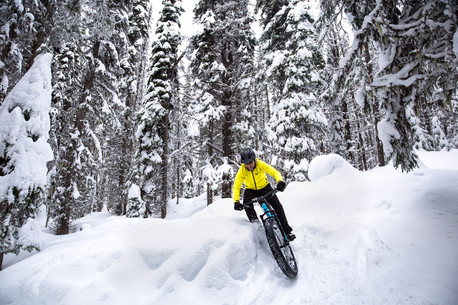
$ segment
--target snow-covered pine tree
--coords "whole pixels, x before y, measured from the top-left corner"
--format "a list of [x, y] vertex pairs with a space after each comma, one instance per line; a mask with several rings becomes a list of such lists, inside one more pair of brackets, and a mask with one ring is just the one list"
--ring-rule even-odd
[[54, 69], [57, 76], [54, 88], [53, 104], [56, 110], [53, 122], [54, 150], [57, 156], [52, 173], [53, 186], [49, 202], [50, 218], [54, 219], [53, 226], [58, 234], [68, 234], [70, 221], [93, 211], [100, 211], [104, 205], [117, 214], [125, 213], [129, 186], [125, 182], [128, 175], [129, 159], [132, 153], [124, 144], [131, 142], [132, 128], [130, 134], [124, 131], [125, 126], [132, 120], [127, 104], [137, 96], [129, 97], [129, 90], [135, 87], [128, 79], [133, 77], [129, 71], [138, 70], [129, 66], [128, 11], [133, 8], [128, 3], [98, 2], [97, 11], [92, 9], [97, 4], [90, 0], [84, 2], [67, 0], [64, 5], [59, 5], [55, 20], [56, 24], [53, 40], [53, 46], [57, 55]]
[[[200, 136], [203, 144], [199, 160], [201, 164], [203, 178], [207, 191], [207, 204], [212, 203], [214, 194], [220, 184], [223, 198], [231, 197], [232, 174], [231, 165], [235, 160], [235, 150], [239, 151], [241, 143], [235, 141], [234, 132], [234, 127], [246, 119], [239, 112], [242, 108], [251, 111], [246, 90], [249, 90], [254, 48], [254, 34], [250, 28], [251, 20], [248, 8], [248, 1], [226, 1], [199, 1], [195, 10], [195, 21], [202, 25], [202, 30], [192, 38], [191, 46], [192, 52], [191, 64], [192, 74], [195, 79], [194, 85], [196, 98], [191, 105], [191, 112], [195, 113], [194, 119], [199, 121]], [[245, 107], [239, 106], [245, 103]]]
[[[100, 211], [104, 205], [111, 211], [120, 214], [125, 213], [128, 186], [126, 184], [128, 156], [123, 154], [123, 145], [127, 140], [128, 134], [124, 133], [124, 113], [127, 107], [126, 103], [128, 92], [128, 75], [122, 65], [128, 57], [129, 42], [128, 37], [128, 12], [131, 8], [128, 2], [115, 2], [111, 1], [101, 2], [88, 0], [82, 12], [85, 29], [83, 34], [87, 36], [85, 74], [82, 83], [83, 90], [79, 98], [78, 111], [76, 123], [81, 143], [78, 150], [82, 147], [87, 161], [81, 170], [85, 175], [85, 181], [78, 181], [78, 188], [80, 195], [79, 202], [92, 211]], [[97, 10], [92, 9], [97, 6]]]
[[372, 101], [370, 96], [366, 94], [365, 89], [374, 77], [373, 61], [370, 55], [368, 35], [362, 29], [354, 38], [353, 46], [348, 46], [348, 34], [343, 26], [344, 21], [343, 10], [343, 3], [339, 1], [322, 1], [321, 6], [321, 14], [317, 23], [320, 30], [320, 44], [326, 53], [327, 63], [324, 76], [322, 99], [326, 102], [326, 114], [328, 119], [329, 137], [329, 150], [340, 155], [362, 170], [366, 170], [377, 165], [384, 165], [384, 158], [380, 143], [377, 136], [376, 128], [379, 117], [378, 104]]
[[83, 8], [86, 4], [76, 0], [68, 0], [63, 4], [58, 6], [54, 19], [55, 27], [51, 40], [51, 44], [56, 55], [53, 64], [54, 79], [52, 104], [53, 108], [52, 117], [51, 142], [55, 156], [50, 174], [51, 183], [47, 202], [48, 206], [48, 220], [51, 220], [50, 227], [58, 234], [69, 234], [71, 221], [95, 210], [93, 205], [96, 201], [89, 198], [94, 198], [96, 185], [94, 175], [96, 164], [90, 146], [94, 139], [97, 147], [101, 147], [90, 127], [94, 116], [94, 109], [86, 103], [82, 103], [83, 95], [88, 93], [85, 86], [88, 60], [87, 51], [91, 49], [91, 40], [85, 38], [87, 23], [83, 16]]
[[124, 126], [123, 137], [124, 141], [123, 146], [122, 153], [127, 171], [127, 182], [125, 186], [127, 187], [127, 196], [123, 196], [127, 199], [126, 205], [123, 209], [128, 217], [145, 216], [145, 205], [140, 195], [138, 167], [135, 164], [135, 153], [138, 148], [135, 133], [135, 117], [144, 95], [146, 87], [146, 68], [148, 60], [149, 40], [149, 32], [152, 8], [148, 0], [134, 0], [132, 4], [132, 9], [129, 15], [129, 28], [128, 37], [130, 42], [128, 59], [121, 64], [125, 71], [127, 88], [126, 105], [122, 121]]
[[242, 43], [242, 47], [237, 51], [235, 64], [238, 65], [238, 69], [236, 78], [240, 79], [236, 85], [237, 89], [234, 99], [236, 102], [232, 110], [234, 119], [231, 127], [232, 133], [232, 143], [233, 161], [239, 162], [239, 154], [244, 147], [251, 147], [257, 150], [263, 149], [264, 144], [266, 137], [264, 131], [264, 127], [267, 121], [266, 116], [268, 110], [267, 100], [262, 97], [259, 93], [261, 87], [256, 82], [256, 62], [256, 52], [254, 51], [257, 43], [256, 38], [250, 26], [254, 18], [244, 11], [236, 11], [235, 19], [235, 23], [243, 24], [243, 27], [237, 27], [233, 25], [234, 39], [239, 39]]
[[[97, 136], [103, 140], [103, 164], [101, 168], [98, 200], [99, 204], [98, 209], [102, 209], [102, 204], [111, 211], [119, 215], [126, 213], [127, 202], [130, 185], [127, 181], [132, 164], [134, 152], [133, 142], [133, 114], [132, 110], [136, 110], [136, 92], [138, 88], [132, 81], [143, 78], [134, 78], [141, 75], [141, 61], [146, 60], [142, 55], [137, 58], [132, 57], [132, 46], [129, 37], [131, 22], [128, 17], [132, 7], [129, 1], [121, 1], [119, 2], [107, 2], [110, 21], [108, 23], [110, 30], [107, 37], [101, 37], [102, 41], [106, 40], [105, 50], [100, 52], [100, 60], [105, 70], [97, 76], [96, 89], [96, 95], [102, 104], [102, 110], [98, 115], [102, 122], [97, 129]], [[135, 25], [143, 27], [143, 31], [147, 31], [149, 23], [148, 10], [135, 17], [137, 22], [144, 23]], [[138, 50], [139, 55], [146, 50], [142, 44]], [[143, 40], [148, 40], [143, 36], [139, 36]], [[135, 7], [139, 10], [139, 3]]]
[[52, 19], [56, 0], [6, 0], [1, 2], [0, 7], [0, 105], [8, 93], [30, 68], [42, 45], [46, 44], [51, 33], [52, 25]]
[[261, 12], [261, 21], [264, 26], [260, 47], [261, 59], [262, 57], [260, 72], [265, 80], [269, 85], [269, 93], [272, 98], [272, 114], [268, 126], [269, 139], [274, 149], [275, 154], [279, 156], [281, 161], [277, 166], [285, 173], [286, 179], [293, 180], [305, 180], [306, 162], [324, 150], [324, 146], [321, 140], [325, 138], [327, 122], [322, 107], [318, 98], [319, 94], [320, 72], [324, 65], [323, 59], [316, 46], [316, 32], [313, 25], [314, 21], [308, 12], [309, 8], [304, 1], [290, 0], [288, 1], [258, 1], [257, 7]]
[[34, 64], [8, 95], [0, 107], [0, 246], [0, 271], [4, 253], [18, 253], [21, 249], [30, 251], [39, 248], [39, 240], [37, 240], [40, 230], [35, 221], [45, 188], [47, 169], [46, 163], [53, 158], [52, 151], [48, 143], [50, 126], [49, 117], [52, 87], [51, 82], [51, 65], [52, 55], [48, 53], [37, 56]]
[[54, 21], [55, 29], [51, 38], [51, 46], [55, 54], [52, 66], [54, 76], [53, 81], [51, 124], [50, 141], [55, 157], [52, 163], [52, 168], [49, 174], [49, 180], [47, 204], [48, 218], [47, 224], [58, 234], [68, 234], [71, 219], [76, 216], [74, 212], [77, 206], [74, 195], [78, 196], [78, 192], [74, 192], [78, 180], [84, 179], [76, 166], [78, 141], [76, 137], [76, 119], [78, 100], [81, 93], [81, 84], [84, 72], [82, 57], [84, 57], [82, 50], [82, 22], [80, 1], [69, 0], [63, 5], [56, 6]]
[[169, 170], [170, 120], [171, 113], [174, 109], [174, 104], [178, 102], [178, 82], [177, 78], [178, 64], [178, 47], [182, 39], [179, 18], [183, 10], [181, 6], [181, 0], [164, 0], [162, 10], [157, 24], [156, 33], [157, 37], [152, 46], [151, 66], [145, 103], [139, 113], [139, 127], [137, 131], [137, 137], [140, 144], [137, 159], [139, 169], [141, 196], [148, 206], [148, 211], [163, 218], [166, 216], [169, 191]]
[[453, 111], [449, 106], [452, 98], [456, 93], [458, 75], [456, 55], [453, 51], [454, 39], [457, 27], [457, 11], [456, 2], [451, 0], [439, 1], [432, 0], [420, 1], [403, 1], [403, 6], [396, 6], [396, 3], [377, 3], [375, 10], [379, 9], [378, 18], [373, 20], [373, 31], [375, 40], [380, 53], [379, 66], [379, 72], [372, 85], [376, 94], [386, 112], [386, 117], [379, 125], [379, 133], [384, 142], [385, 154], [392, 158], [395, 165], [405, 171], [411, 170], [417, 166], [417, 155], [413, 152], [415, 148], [430, 148], [432, 129], [430, 122], [432, 118], [429, 112], [433, 108], [443, 108]]

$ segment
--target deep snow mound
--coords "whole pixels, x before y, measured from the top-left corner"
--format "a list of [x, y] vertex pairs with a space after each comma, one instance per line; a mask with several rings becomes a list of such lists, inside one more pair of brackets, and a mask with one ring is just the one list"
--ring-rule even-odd
[[256, 228], [247, 221], [233, 217], [217, 218], [181, 219], [166, 221], [158, 219], [129, 219], [114, 216], [108, 217], [89, 215], [80, 221], [82, 230], [70, 235], [57, 237], [40, 252], [3, 270], [0, 275], [0, 305], [65, 304], [145, 304], [230, 304], [239, 289], [240, 283], [245, 281], [259, 268], [257, 258], [263, 253], [259, 253]]
[[331, 174], [340, 173], [344, 174], [347, 173], [353, 173], [358, 172], [352, 165], [339, 155], [335, 154], [329, 154], [327, 155], [321, 155], [314, 158], [309, 165], [309, 169], [308, 174], [311, 181], [316, 181], [324, 176], [327, 176]]
[[455, 305], [458, 298], [458, 225], [458, 171], [451, 168], [458, 160], [446, 152], [439, 152], [422, 168], [405, 174], [389, 165], [364, 172], [357, 171], [336, 154], [316, 158], [311, 167], [312, 178], [320, 181], [290, 183], [285, 192], [277, 193], [297, 237], [292, 244], [300, 272], [294, 282], [285, 277], [276, 264], [269, 249], [261, 225], [248, 222], [245, 212], [234, 211], [232, 199], [217, 199], [208, 207], [204, 197], [172, 202], [171, 219], [136, 219], [112, 216], [107, 213], [94, 213], [74, 222], [79, 231], [65, 236], [44, 235], [42, 251], [13, 261], [10, 254], [6, 256], [6, 268], [0, 272], [0, 305], [78, 305], [83, 304], [106, 305], [126, 304], [247, 305], [352, 304]]

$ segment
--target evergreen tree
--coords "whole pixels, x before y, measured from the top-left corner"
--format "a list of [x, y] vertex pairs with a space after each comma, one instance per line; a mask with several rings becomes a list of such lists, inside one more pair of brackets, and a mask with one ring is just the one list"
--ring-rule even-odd
[[78, 159], [78, 142], [76, 128], [77, 101], [78, 93], [81, 89], [78, 87], [78, 83], [81, 79], [79, 55], [77, 46], [70, 41], [60, 48], [55, 48], [56, 54], [53, 64], [53, 71], [55, 71], [52, 99], [52, 106], [50, 142], [53, 149], [55, 158], [52, 163], [52, 168], [49, 174], [51, 183], [49, 187], [47, 204], [48, 214], [48, 221], [52, 220], [50, 225], [57, 234], [68, 234], [71, 219], [78, 216], [71, 212], [77, 209], [78, 192], [76, 187], [78, 180], [84, 179], [76, 164]]
[[54, 12], [55, 0], [4, 0], [0, 5], [0, 105], [9, 92], [32, 65], [35, 57], [41, 52], [40, 48], [47, 43], [52, 30], [52, 23], [51, 19]]
[[[129, 2], [107, 2], [99, 3], [97, 13], [91, 9], [96, 4], [89, 0], [85, 2], [69, 0], [59, 7], [56, 16], [56, 29], [53, 41], [54, 48], [57, 54], [55, 64], [56, 78], [53, 102], [56, 111], [53, 122], [54, 150], [57, 156], [52, 173], [53, 188], [50, 198], [50, 218], [54, 219], [52, 225], [58, 234], [66, 234], [73, 219], [94, 211], [100, 211], [105, 205], [110, 211], [120, 214], [126, 213], [129, 185], [126, 181], [130, 177], [128, 171], [134, 148], [132, 140], [133, 129], [132, 116], [136, 103], [137, 86], [132, 79], [137, 71], [141, 71], [137, 63], [143, 60], [130, 49], [131, 41], [142, 40], [147, 30], [140, 31], [138, 36], [130, 31], [128, 13], [132, 8]], [[135, 9], [142, 11], [137, 4]], [[140, 16], [135, 17], [140, 21]]]
[[[330, 13], [331, 17], [326, 19], [332, 23], [332, 15], [337, 11], [345, 10], [355, 31], [352, 45], [340, 59], [338, 70], [332, 77], [333, 81], [327, 92], [327, 99], [341, 101], [331, 106], [351, 106], [351, 102], [342, 100], [348, 94], [365, 112], [364, 116], [360, 113], [355, 126], [348, 129], [350, 136], [345, 140], [353, 143], [359, 137], [358, 149], [366, 147], [377, 154], [368, 154], [364, 151], [359, 153], [366, 168], [374, 165], [370, 160], [378, 159], [378, 165], [384, 165], [385, 158], [392, 158], [396, 166], [408, 171], [416, 166], [415, 148], [426, 148], [437, 147], [434, 140], [442, 142], [443, 147], [448, 147], [447, 138], [452, 138], [453, 131], [449, 137], [445, 130], [454, 130], [440, 121], [435, 115], [442, 112], [442, 118], [453, 116], [453, 109], [449, 106], [456, 92], [456, 71], [451, 70], [456, 64], [456, 56], [451, 52], [456, 23], [455, 5], [449, 1], [409, 1], [401, 3], [396, 1], [368, 1], [330, 1], [322, 2], [322, 7], [325, 15]], [[355, 128], [362, 131], [353, 136]], [[380, 115], [385, 115], [383, 121]]]
[[53, 82], [51, 141], [55, 157], [50, 174], [50, 187], [48, 201], [48, 220], [51, 220], [50, 227], [58, 234], [69, 234], [70, 226], [72, 220], [90, 213], [93, 209], [92, 204], [87, 195], [95, 190], [95, 179], [91, 179], [87, 169], [95, 165], [93, 154], [86, 144], [86, 130], [91, 135], [87, 113], [94, 113], [92, 108], [86, 108], [87, 104], [80, 102], [85, 89], [83, 86], [87, 63], [86, 50], [90, 49], [90, 41], [84, 38], [83, 34], [85, 29], [82, 4], [79, 0], [68, 0], [57, 7], [55, 18], [55, 30], [51, 39], [51, 44], [56, 55], [53, 64], [53, 72], [55, 76]]
[[[321, 55], [315, 45], [316, 33], [313, 25], [314, 21], [308, 12], [308, 8], [304, 1], [274, 1], [273, 6], [271, 2], [258, 1], [258, 8], [262, 13], [262, 22], [264, 29], [261, 39], [260, 49], [262, 60], [260, 70], [265, 81], [269, 83], [269, 93], [272, 97], [272, 114], [268, 126], [270, 142], [274, 145], [274, 151], [283, 162], [279, 165], [283, 172], [292, 174], [288, 179], [294, 179], [305, 180], [305, 169], [303, 161], [310, 159], [325, 149], [319, 140], [324, 138], [327, 123], [322, 107], [317, 97], [319, 94], [318, 90], [321, 79], [320, 72], [324, 65]], [[276, 12], [268, 11], [275, 8]]]
[[196, 98], [190, 106], [195, 114], [194, 119], [199, 120], [200, 130], [200, 136], [203, 142], [201, 156], [203, 180], [207, 190], [207, 204], [212, 202], [214, 194], [220, 184], [223, 199], [231, 196], [232, 174], [232, 169], [230, 165], [235, 159], [235, 150], [240, 148], [239, 142], [235, 142], [234, 126], [239, 129], [244, 118], [239, 112], [242, 108], [251, 111], [247, 91], [251, 85], [254, 45], [254, 34], [250, 29], [251, 19], [248, 9], [248, 1], [200, 1], [195, 10], [195, 20], [204, 28], [192, 38], [191, 46], [192, 50], [191, 67], [194, 78], [195, 94]]
[[[456, 5], [453, 1], [431, 1], [406, 1], [400, 10], [393, 6], [383, 6], [377, 26], [377, 45], [380, 51], [380, 73], [373, 83], [374, 88], [386, 111], [386, 117], [381, 123], [384, 140], [385, 153], [391, 158], [396, 166], [400, 166], [402, 170], [408, 171], [417, 166], [417, 157], [413, 150], [420, 147], [431, 148], [429, 133], [432, 133], [432, 128], [428, 126], [429, 132], [424, 127], [429, 125], [431, 118], [428, 112], [437, 104], [447, 108], [450, 104], [452, 96], [456, 93], [458, 73], [456, 67], [456, 56], [453, 52], [453, 36], [455, 35], [457, 22]], [[421, 119], [425, 120], [422, 125]]]
[[153, 42], [151, 62], [151, 70], [148, 82], [146, 102], [140, 113], [140, 124], [137, 133], [140, 145], [137, 160], [139, 166], [141, 194], [144, 201], [151, 206], [152, 212], [165, 218], [169, 192], [169, 171], [170, 123], [170, 117], [175, 105], [178, 101], [177, 77], [178, 63], [178, 47], [181, 41], [179, 18], [182, 12], [181, 1], [169, 0], [164, 0], [160, 18], [156, 30], [157, 40]]
[[329, 137], [329, 150], [342, 156], [349, 161], [356, 167], [365, 170], [376, 165], [384, 165], [383, 150], [377, 136], [377, 125], [379, 118], [378, 104], [366, 93], [365, 89], [374, 77], [373, 59], [369, 55], [370, 44], [367, 36], [358, 34], [355, 40], [359, 48], [348, 45], [347, 33], [341, 25], [344, 21], [342, 4], [336, 3], [337, 1], [320, 2], [322, 11], [318, 22], [321, 46], [327, 54], [327, 63], [324, 76], [326, 80], [323, 84], [323, 92], [322, 97], [326, 104], [326, 114], [328, 119]]
[[0, 161], [0, 271], [4, 253], [18, 253], [22, 249], [30, 251], [39, 248], [38, 242], [33, 235], [39, 234], [40, 230], [34, 219], [42, 202], [42, 194], [45, 189], [47, 168], [46, 163], [52, 159], [52, 151], [48, 143], [50, 125], [49, 116], [51, 97], [51, 63], [52, 55], [48, 53], [39, 55], [32, 67], [17, 84], [9, 94], [0, 108]]
[[124, 140], [122, 152], [124, 159], [123, 164], [126, 169], [125, 173], [127, 181], [126, 188], [128, 186], [126, 207], [123, 209], [128, 217], [140, 216], [145, 214], [145, 204], [141, 197], [139, 185], [139, 175], [137, 166], [135, 164], [135, 153], [138, 148], [135, 133], [135, 117], [144, 95], [146, 68], [148, 60], [149, 34], [151, 15], [151, 6], [147, 0], [134, 0], [132, 10], [129, 15], [129, 29], [128, 36], [130, 43], [128, 59], [123, 63], [123, 68], [127, 77], [126, 82], [127, 87], [126, 106], [123, 119], [124, 125], [123, 140]]
[[[138, 87], [134, 82], [136, 76], [140, 76], [142, 72], [141, 62], [146, 59], [142, 56], [133, 59], [132, 48], [132, 43], [141, 43], [137, 41], [131, 41], [132, 33], [130, 26], [134, 24], [127, 17], [132, 7], [129, 0], [124, 2], [114, 2], [108, 5], [111, 18], [112, 28], [109, 34], [109, 48], [101, 54], [100, 58], [105, 69], [98, 79], [104, 80], [96, 84], [98, 93], [103, 102], [103, 109], [101, 113], [103, 132], [99, 126], [97, 130], [98, 136], [105, 142], [102, 149], [103, 153], [103, 163], [101, 167], [100, 180], [102, 184], [99, 188], [98, 200], [111, 211], [119, 215], [125, 214], [130, 186], [128, 182], [129, 172], [133, 162], [134, 147], [133, 138], [133, 120], [137, 105], [137, 93]], [[135, 17], [135, 31], [139, 31], [137, 39], [146, 40], [145, 33], [148, 27], [148, 14], [147, 7], [142, 6], [142, 3], [136, 3], [134, 8], [143, 13]], [[138, 54], [143, 54], [145, 45], [139, 45]]]

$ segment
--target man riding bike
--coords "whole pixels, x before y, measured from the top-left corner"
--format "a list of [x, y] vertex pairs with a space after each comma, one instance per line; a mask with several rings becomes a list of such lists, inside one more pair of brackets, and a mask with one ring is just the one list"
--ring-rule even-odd
[[[240, 202], [240, 193], [243, 182], [245, 184], [245, 190], [243, 200], [246, 203], [250, 202], [253, 198], [264, 195], [273, 190], [267, 179], [267, 173], [277, 181], [277, 191], [283, 191], [286, 187], [286, 183], [284, 182], [280, 172], [270, 165], [257, 158], [254, 152], [251, 148], [244, 148], [241, 153], [241, 165], [236, 175], [233, 187], [234, 209], [240, 211], [244, 209], [244, 207]], [[275, 194], [268, 199], [269, 204], [273, 207], [282, 226], [289, 240], [291, 241], [295, 239], [295, 235], [292, 233], [292, 229], [289, 225], [282, 205]], [[245, 211], [250, 222], [258, 221], [256, 213], [253, 207], [245, 207]]]

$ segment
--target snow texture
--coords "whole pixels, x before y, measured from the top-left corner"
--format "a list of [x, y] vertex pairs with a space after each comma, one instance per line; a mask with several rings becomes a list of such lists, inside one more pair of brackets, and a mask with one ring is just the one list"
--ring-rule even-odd
[[408, 174], [396, 170], [389, 166], [360, 173], [337, 155], [320, 156], [310, 163], [312, 182], [292, 182], [284, 193], [278, 194], [298, 238], [292, 244], [299, 266], [299, 273], [296, 280], [291, 281], [282, 274], [272, 257], [261, 228], [247, 221], [245, 213], [232, 210], [232, 199], [222, 199], [207, 207], [205, 197], [181, 200], [179, 205], [169, 203], [169, 219], [124, 218], [103, 213], [95, 213], [78, 220], [75, 224], [80, 230], [71, 235], [57, 236], [44, 233], [42, 252], [20, 256], [6, 255], [4, 270], [0, 272], [0, 305], [57, 304], [200, 304], [353, 304], [454, 305], [458, 297], [458, 192], [458, 150], [430, 153], [419, 151], [422, 167]]
[[319, 156], [313, 159], [309, 166], [309, 177], [312, 182], [316, 181], [322, 177], [334, 174], [346, 175], [351, 174], [357, 171], [352, 165], [340, 156], [336, 154], [325, 155]]
[[0, 196], [7, 194], [9, 202], [13, 202], [14, 198], [12, 191], [14, 187], [26, 193], [30, 189], [39, 188], [44, 189], [47, 177], [47, 171], [46, 163], [53, 159], [53, 153], [48, 143], [50, 126], [49, 113], [51, 105], [51, 94], [52, 90], [50, 65], [53, 56], [49, 53], [38, 55], [35, 59], [34, 64], [13, 89], [0, 106], [0, 152], [6, 151], [6, 159], [10, 159], [5, 168], [8, 174], [0, 176]]
[[392, 139], [397, 139], [401, 138], [399, 133], [396, 129], [394, 125], [394, 120], [385, 118], [378, 123], [378, 136], [382, 143], [383, 143], [383, 147], [385, 154], [389, 156], [393, 153], [393, 148], [391, 144]]

